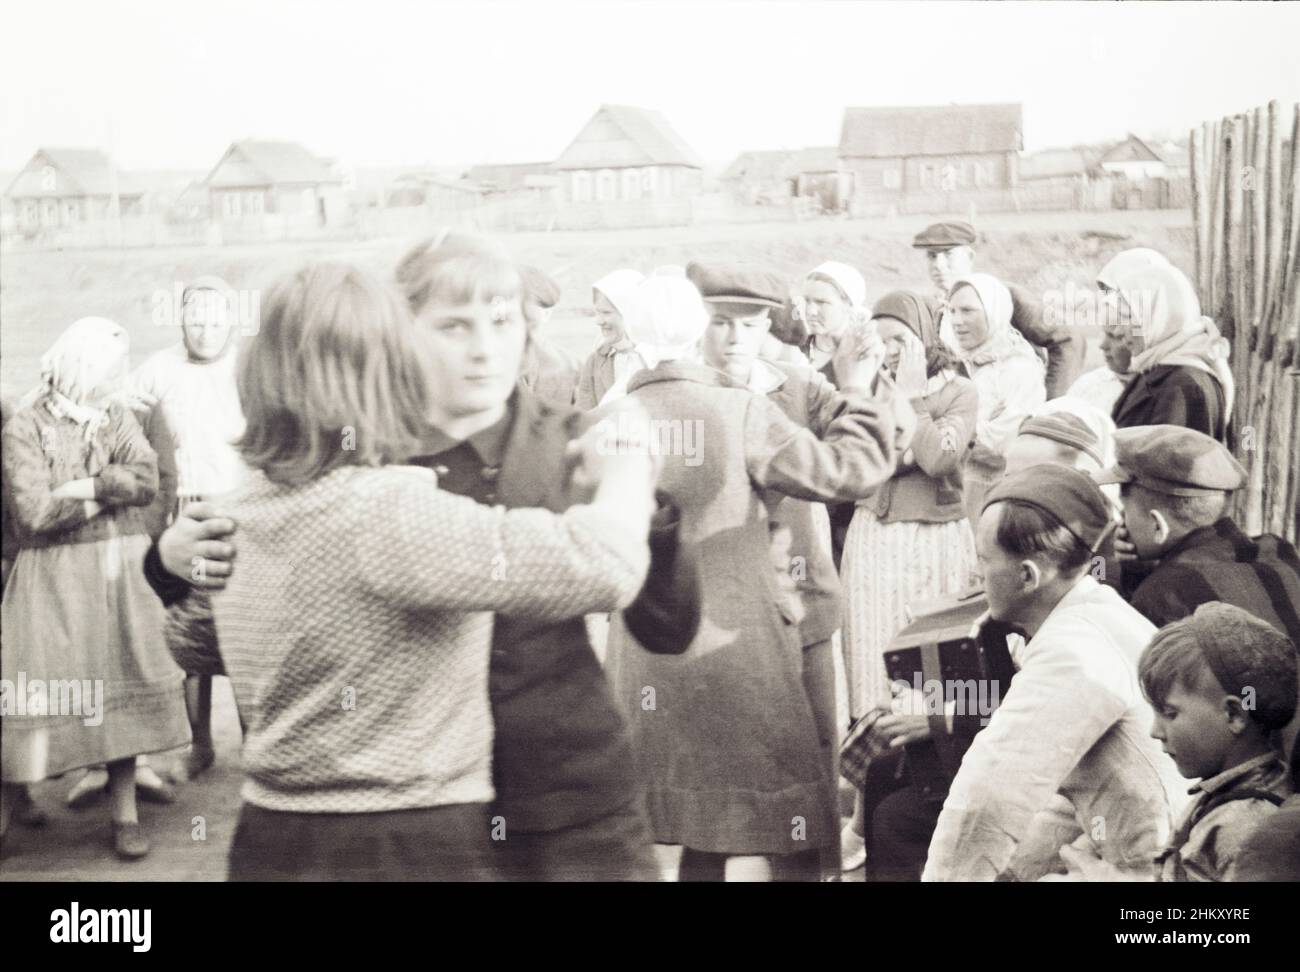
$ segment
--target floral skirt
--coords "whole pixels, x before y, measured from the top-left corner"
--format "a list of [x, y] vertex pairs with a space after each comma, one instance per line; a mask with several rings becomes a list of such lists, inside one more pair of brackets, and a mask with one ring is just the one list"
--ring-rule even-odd
[[142, 566], [150, 540], [144, 534], [110, 537], [99, 541], [20, 550], [4, 593], [0, 629], [0, 734], [0, 777], [6, 782], [35, 782], [73, 769], [184, 746], [190, 738], [182, 688], [183, 674], [169, 656], [163, 640], [163, 607], [144, 579]]
[[910, 522], [882, 522], [872, 510], [859, 506], [855, 513], [845, 541], [842, 569], [844, 600], [843, 647], [851, 717], [859, 718], [875, 705], [888, 705], [890, 695], [883, 654], [899, 630], [907, 624], [906, 604], [957, 592], [978, 582], [974, 541], [969, 522], [964, 518], [944, 523]]

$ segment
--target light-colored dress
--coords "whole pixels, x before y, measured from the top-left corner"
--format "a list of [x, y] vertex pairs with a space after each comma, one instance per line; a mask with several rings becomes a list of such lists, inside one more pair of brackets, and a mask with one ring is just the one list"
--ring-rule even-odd
[[[957, 592], [974, 584], [978, 577], [973, 532], [960, 507], [957, 474], [963, 447], [973, 433], [978, 398], [967, 379], [932, 380], [932, 392], [924, 398], [911, 448], [918, 464], [904, 468], [875, 497], [858, 505], [846, 535], [842, 563], [844, 598], [843, 646], [850, 715], [857, 719], [875, 706], [889, 706], [890, 695], [883, 654], [895, 636], [907, 623], [906, 605]], [[910, 494], [904, 506], [895, 495], [901, 488]]]
[[[150, 542], [145, 511], [156, 495], [158, 476], [156, 458], [134, 416], [115, 404], [89, 442], [77, 422], [55, 415], [43, 395], [8, 421], [3, 434], [5, 503], [20, 545], [3, 599], [1, 671], [13, 691], [0, 713], [4, 736], [0, 765], [5, 782], [34, 782], [69, 770], [178, 747], [190, 740], [181, 685], [183, 673], [172, 661], [162, 639], [163, 608], [144, 578], [142, 566]], [[82, 501], [51, 498], [52, 490], [67, 481], [95, 477], [96, 496], [104, 511], [87, 522]]]

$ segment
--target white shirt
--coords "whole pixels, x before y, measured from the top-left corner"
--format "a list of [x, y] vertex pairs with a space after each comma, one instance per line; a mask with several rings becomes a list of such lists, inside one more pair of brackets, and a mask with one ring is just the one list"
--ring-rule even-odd
[[133, 375], [132, 384], [158, 399], [174, 438], [178, 471], [178, 494], [183, 497], [194, 496], [211, 497], [227, 493], [241, 485], [249, 471], [232, 444], [243, 433], [245, 424], [237, 392], [235, 373], [237, 355], [233, 347], [213, 362], [192, 362], [182, 343], [162, 350], [147, 359]]
[[1072, 397], [1082, 399], [1108, 416], [1112, 413], [1115, 403], [1127, 384], [1127, 380], [1106, 366], [1102, 366], [1084, 373], [1071, 385], [1066, 394]]
[[1188, 801], [1187, 782], [1150, 734], [1154, 714], [1138, 687], [1137, 661], [1157, 629], [1112, 590], [1085, 574], [1057, 605], [1032, 639], [1014, 652], [1018, 671], [1011, 690], [967, 751], [946, 800], [929, 849], [923, 881], [992, 881], [1007, 868], [1020, 842], [1030, 833], [1031, 819], [1052, 807], [1059, 793], [1073, 805], [1076, 822], [1091, 842], [1096, 854], [1134, 879], [1154, 877], [1153, 859], [1167, 841], [1175, 821]]

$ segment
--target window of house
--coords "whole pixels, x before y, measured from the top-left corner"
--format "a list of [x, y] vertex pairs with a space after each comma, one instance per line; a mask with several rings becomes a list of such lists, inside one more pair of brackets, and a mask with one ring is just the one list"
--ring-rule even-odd
[[573, 196], [575, 201], [582, 202], [586, 202], [592, 200], [592, 184], [591, 173], [584, 171], [578, 171], [573, 173]]
[[227, 193], [222, 195], [222, 208], [223, 216], [230, 218], [236, 218], [240, 216], [240, 197], [238, 193]]
[[58, 212], [58, 208], [57, 203], [53, 200], [46, 200], [42, 208], [42, 225], [52, 225], [57, 222]]
[[602, 170], [597, 173], [596, 182], [596, 197], [598, 202], [611, 201], [615, 199], [617, 194], [615, 173], [611, 170]]
[[891, 167], [883, 170], [882, 177], [882, 183], [884, 188], [889, 189], [897, 189], [901, 187], [901, 174], [899, 169], [895, 167]]
[[641, 195], [641, 188], [642, 184], [640, 172], [635, 169], [629, 169], [624, 171], [623, 177], [622, 198], [625, 200], [638, 200]]
[[244, 212], [248, 214], [262, 214], [264, 207], [263, 195], [259, 192], [252, 192], [247, 195], [244, 201], [243, 208]]
[[64, 205], [65, 215], [65, 222], [73, 222], [77, 220], [78, 216], [78, 204], [76, 200], [66, 200]]

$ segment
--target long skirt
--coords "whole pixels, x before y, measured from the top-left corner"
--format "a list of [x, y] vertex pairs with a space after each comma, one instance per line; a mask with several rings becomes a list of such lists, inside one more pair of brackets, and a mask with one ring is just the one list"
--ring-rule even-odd
[[182, 689], [183, 674], [169, 656], [163, 640], [163, 607], [145, 580], [142, 567], [150, 539], [142, 533], [90, 542], [20, 549], [4, 593], [2, 615], [3, 650], [0, 654], [4, 705], [0, 706], [0, 777], [6, 782], [35, 782], [70, 770], [184, 746], [190, 737]]
[[899, 630], [907, 624], [906, 604], [957, 592], [978, 582], [974, 541], [969, 522], [964, 518], [943, 523], [911, 522], [882, 522], [870, 508], [858, 507], [846, 536], [842, 573], [844, 596], [843, 644], [851, 716], [858, 718], [876, 705], [889, 705], [890, 695], [883, 654]]

